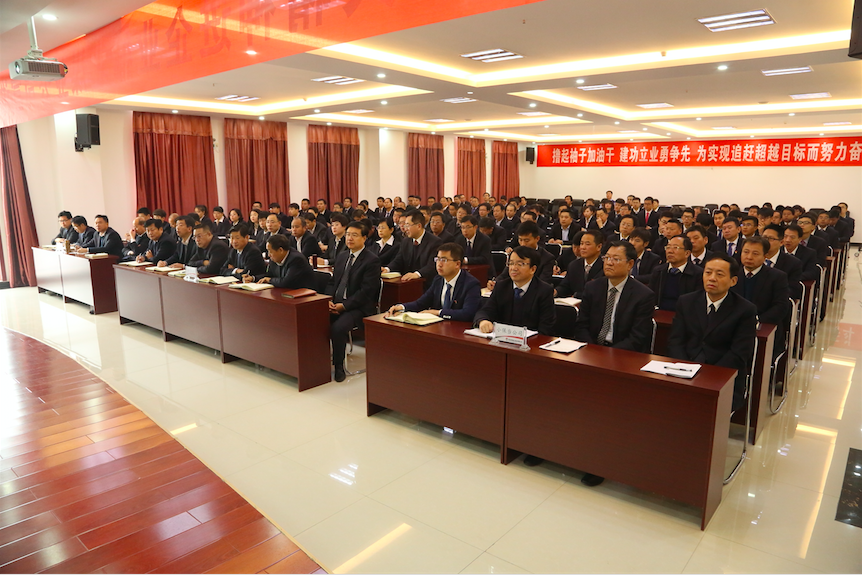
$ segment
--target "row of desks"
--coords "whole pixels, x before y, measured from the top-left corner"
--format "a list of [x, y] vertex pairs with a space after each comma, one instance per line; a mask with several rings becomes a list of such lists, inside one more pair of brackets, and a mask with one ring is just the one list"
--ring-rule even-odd
[[331, 381], [331, 358], [329, 344], [329, 296], [316, 295], [292, 299], [281, 297], [286, 290], [275, 288], [260, 293], [186, 281], [162, 273], [116, 265], [115, 270], [120, 323], [137, 322], [161, 331], [166, 342], [178, 337], [218, 350], [224, 363], [238, 359], [243, 359], [297, 378], [299, 392]]
[[[529, 339], [530, 351], [494, 346], [484, 339], [463, 335], [468, 323], [446, 321], [421, 328], [388, 321], [380, 315], [366, 318], [367, 407], [369, 415], [388, 408], [500, 445], [502, 463], [510, 462], [521, 453], [527, 453], [685, 502], [701, 509], [701, 528], [705, 527], [721, 500], [735, 370], [707, 365], [690, 381], [639, 371], [648, 361], [662, 357], [592, 345], [566, 356], [537, 349], [552, 338], [541, 335]], [[393, 349], [418, 349], [432, 365], [432, 369], [392, 369]], [[447, 359], [469, 357], [469, 364]]]
[[90, 306], [95, 314], [102, 314], [117, 311], [117, 301], [112, 267], [120, 259], [115, 256], [88, 258], [82, 255], [71, 254], [33, 246], [32, 251], [39, 292], [51, 292], [63, 296], [65, 301], [77, 301]]

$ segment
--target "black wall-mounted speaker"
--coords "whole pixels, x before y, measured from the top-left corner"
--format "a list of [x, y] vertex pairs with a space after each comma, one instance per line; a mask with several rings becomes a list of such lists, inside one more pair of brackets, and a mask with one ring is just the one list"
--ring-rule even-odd
[[87, 148], [93, 145], [100, 145], [99, 116], [94, 114], [77, 114], [76, 119], [77, 129], [76, 144], [81, 147]]
[[855, 2], [853, 16], [851, 24], [851, 35], [848, 56], [855, 58], [862, 59], [862, 0], [856, 0]]
[[527, 147], [526, 150], [526, 161], [532, 164], [534, 163], [535, 159], [535, 148], [531, 147]]

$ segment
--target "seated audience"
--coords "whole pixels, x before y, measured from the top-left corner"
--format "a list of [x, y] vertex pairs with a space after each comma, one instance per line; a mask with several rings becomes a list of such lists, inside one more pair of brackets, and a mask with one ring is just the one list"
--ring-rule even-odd
[[123, 256], [123, 244], [122, 239], [118, 233], [109, 226], [109, 221], [107, 215], [97, 215], [94, 220], [96, 232], [87, 247], [82, 246], [76, 251], [79, 253], [104, 253], [121, 257]]
[[209, 225], [205, 223], [197, 223], [194, 228], [194, 237], [197, 247], [195, 254], [195, 259], [189, 262], [188, 265], [197, 268], [198, 274], [205, 274], [214, 275], [219, 274], [221, 270], [225, 265], [228, 259], [229, 249], [228, 245], [214, 236]]
[[649, 286], [655, 294], [655, 305], [661, 310], [675, 311], [678, 297], [687, 293], [703, 290], [702, 268], [690, 262], [691, 242], [686, 236], [680, 235], [669, 240], [665, 250], [667, 264], [657, 266], [652, 272]]
[[192, 237], [195, 223], [193, 218], [189, 216], [180, 216], [176, 221], [176, 225], [175, 229], [177, 236], [176, 248], [173, 254], [164, 260], [158, 261], [157, 265], [161, 267], [170, 267], [181, 269], [190, 261], [195, 258], [197, 247]]
[[[314, 272], [306, 258], [299, 252], [290, 246], [288, 237], [281, 235], [275, 235], [269, 239], [266, 246], [268, 251], [269, 263], [265, 270], [257, 274], [252, 274], [250, 268], [242, 277], [243, 283], [269, 283], [278, 288], [295, 289], [314, 289], [315, 285], [314, 278]], [[234, 231], [233, 235], [237, 235]]]
[[51, 242], [54, 243], [58, 240], [65, 241], [69, 241], [70, 245], [74, 245], [78, 239], [78, 233], [73, 225], [71, 212], [63, 211], [58, 214], [58, 222], [60, 225], [60, 229], [58, 233]]
[[155, 263], [166, 260], [173, 255], [176, 249], [176, 244], [171, 237], [165, 234], [163, 230], [164, 221], [154, 218], [149, 220], [145, 223], [146, 229], [146, 236], [149, 240], [144, 253], [137, 256], [137, 261], [142, 262], [146, 261]]
[[246, 223], [240, 223], [229, 230], [231, 248], [225, 266], [220, 270], [221, 275], [230, 275], [242, 280], [243, 276], [258, 276], [264, 274], [266, 267], [261, 251], [255, 244], [250, 242], [249, 227]]
[[587, 229], [580, 238], [579, 248], [580, 258], [571, 262], [566, 270], [565, 278], [556, 286], [555, 297], [573, 297], [582, 299], [584, 294], [586, 284], [591, 281], [603, 275], [603, 265], [600, 259], [604, 237], [598, 229]]

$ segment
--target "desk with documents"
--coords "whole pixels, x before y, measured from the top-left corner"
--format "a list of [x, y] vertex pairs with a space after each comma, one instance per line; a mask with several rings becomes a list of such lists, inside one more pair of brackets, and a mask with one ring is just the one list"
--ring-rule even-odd
[[[529, 352], [497, 346], [462, 333], [470, 324], [448, 321], [421, 327], [388, 322], [380, 315], [365, 318], [368, 415], [387, 408], [501, 445], [501, 462], [508, 463], [524, 452], [672, 498], [701, 508], [702, 529], [720, 503], [735, 370], [705, 365], [690, 381], [640, 371], [649, 360], [662, 357], [592, 345], [567, 355], [538, 349], [555, 338], [539, 335], [529, 339]], [[405, 372], [392, 369], [390, 351], [393, 347], [419, 349], [434, 362], [432, 368]], [[481, 378], [458, 362], [442, 360], [468, 354], [473, 365], [482, 365]]]
[[49, 291], [63, 296], [65, 301], [74, 300], [92, 306], [94, 314], [102, 314], [117, 311], [117, 301], [112, 266], [120, 259], [115, 256], [105, 255], [90, 259], [84, 255], [70, 254], [40, 247], [32, 247], [34, 265], [39, 292]]
[[331, 358], [329, 344], [329, 296], [315, 295], [298, 298], [286, 298], [281, 295], [288, 290], [275, 288], [259, 292], [250, 292], [223, 286], [190, 282], [158, 272], [116, 265], [114, 271], [116, 276], [120, 323], [138, 322], [163, 332], [165, 342], [178, 337], [218, 350], [224, 363], [240, 358], [297, 378], [299, 392], [331, 381]]

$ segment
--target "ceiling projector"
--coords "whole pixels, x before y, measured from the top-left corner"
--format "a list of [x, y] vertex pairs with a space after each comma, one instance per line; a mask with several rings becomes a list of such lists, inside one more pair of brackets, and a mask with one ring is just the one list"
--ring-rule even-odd
[[11, 80], [48, 81], [53, 81], [63, 79], [68, 71], [68, 67], [59, 61], [46, 59], [37, 59], [26, 57], [12, 62], [9, 66]]

